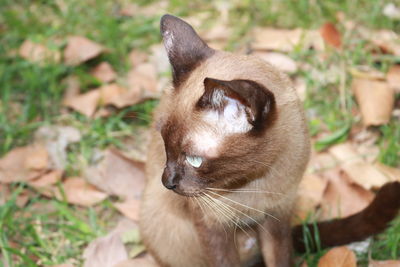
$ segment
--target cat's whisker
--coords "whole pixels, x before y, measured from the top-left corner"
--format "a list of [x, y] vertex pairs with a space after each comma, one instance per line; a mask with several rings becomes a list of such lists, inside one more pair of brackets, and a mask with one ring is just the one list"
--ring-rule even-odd
[[216, 191], [226, 192], [237, 193], [235, 192], [244, 193], [255, 193], [268, 194], [285, 195], [284, 193], [274, 192], [262, 190], [252, 189], [229, 189], [215, 188], [209, 187], [205, 189]]
[[[216, 213], [217, 212], [229, 220], [227, 221], [230, 222], [234, 224], [235, 226], [239, 226], [240, 227], [235, 221], [235, 216], [234, 214], [230, 214], [225, 211], [210, 199], [209, 199], [204, 195], [201, 197], [204, 202], [212, 211], [216, 217], [219, 223], [222, 225], [227, 237], [227, 233], [223, 222], [222, 222], [220, 218]], [[244, 229], [241, 230], [244, 231]]]
[[[211, 198], [215, 201], [217, 201], [222, 205], [235, 210], [249, 219], [255, 223], [268, 234], [270, 234], [269, 233], [264, 226], [260, 224], [260, 223], [250, 216], [230, 205], [218, 199], [212, 198], [214, 197], [208, 196]], [[247, 223], [242, 221], [249, 229], [253, 229]], [[207, 195], [206, 192], [205, 195]]]
[[[224, 212], [220, 213], [226, 216], [225, 217], [237, 227], [243, 231], [249, 238], [251, 238], [250, 234], [242, 227], [240, 226], [239, 222], [237, 222], [234, 220], [236, 219], [239, 221], [240, 221], [232, 210], [228, 208], [224, 207]], [[214, 198], [213, 198], [205, 193], [204, 193], [207, 198], [208, 196], [208, 201], [212, 202], [209, 204], [213, 203], [213, 206], [217, 208], [217, 207], [222, 211], [223, 206], [217, 203]], [[247, 226], [249, 225], [247, 224], [246, 224]]]
[[[228, 234], [223, 223], [222, 222], [219, 217], [216, 213], [213, 214], [215, 214], [218, 221], [222, 226], [226, 235], [226, 238], [228, 238]], [[200, 199], [194, 198], [200, 203], [198, 204], [202, 207], [201, 205], [201, 201], [204, 197], [205, 196], [200, 196]], [[205, 214], [205, 210], [204, 212], [203, 207], [202, 209], [204, 214]], [[212, 211], [214, 212], [213, 208]], [[203, 201], [205, 201], [204, 199]]]
[[277, 221], [281, 221], [278, 218], [268, 213], [254, 208], [241, 203], [233, 200], [229, 198], [223, 196], [217, 193], [210, 190], [206, 190], [209, 192], [215, 195], [232, 202], [236, 204], [251, 210], [253, 210], [268, 216], [277, 220]]

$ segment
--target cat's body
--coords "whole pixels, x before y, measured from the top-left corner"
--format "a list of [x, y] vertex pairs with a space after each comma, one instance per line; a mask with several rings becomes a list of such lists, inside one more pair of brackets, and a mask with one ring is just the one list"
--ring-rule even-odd
[[291, 266], [291, 229], [290, 222], [298, 185], [308, 162], [310, 143], [303, 111], [295, 91], [287, 77], [263, 61], [251, 56], [239, 55], [213, 50], [207, 47], [188, 24], [176, 18], [168, 15], [163, 17], [161, 24], [164, 41], [174, 72], [174, 87], [166, 91], [154, 115], [155, 119], [146, 172], [147, 184], [143, 196], [140, 218], [140, 228], [146, 247], [162, 266], [239, 266], [240, 262], [234, 239], [249, 227], [256, 230], [264, 259], [269, 266]]

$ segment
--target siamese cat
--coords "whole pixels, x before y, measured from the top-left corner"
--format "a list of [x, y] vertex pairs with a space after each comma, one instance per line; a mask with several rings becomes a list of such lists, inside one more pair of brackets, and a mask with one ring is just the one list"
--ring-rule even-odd
[[[147, 183], [143, 196], [140, 217], [140, 231], [147, 249], [161, 266], [182, 267], [196, 266], [231, 267], [243, 265], [234, 239], [250, 230], [257, 231], [259, 246], [265, 263], [269, 266], [292, 266], [292, 245], [298, 250], [304, 250], [302, 225], [292, 229], [291, 222], [298, 185], [304, 173], [310, 155], [310, 141], [303, 109], [288, 77], [257, 57], [217, 51], [209, 47], [185, 21], [170, 15], [164, 15], [161, 20], [161, 34], [172, 68], [173, 76], [172, 87], [166, 90], [154, 115], [154, 124], [146, 169]], [[384, 187], [367, 209], [349, 218], [318, 224], [321, 247], [339, 245], [365, 238], [384, 229], [389, 221], [396, 216], [399, 205], [400, 184], [394, 183]], [[311, 227], [310, 232], [318, 230]]]

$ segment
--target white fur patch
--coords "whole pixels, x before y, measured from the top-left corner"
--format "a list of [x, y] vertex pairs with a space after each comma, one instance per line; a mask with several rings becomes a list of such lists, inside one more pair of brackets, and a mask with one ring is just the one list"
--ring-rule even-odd
[[218, 148], [221, 142], [221, 138], [211, 131], [208, 131], [205, 129], [195, 133], [194, 134], [191, 139], [194, 145], [194, 149], [198, 152], [200, 156], [212, 157], [216, 156], [218, 152]]
[[204, 118], [205, 121], [210, 124], [216, 129], [218, 133], [224, 136], [237, 133], [244, 133], [250, 130], [252, 126], [248, 122], [244, 106], [240, 105], [237, 101], [229, 98], [225, 98], [227, 103], [222, 113], [217, 112], [219, 111], [212, 110], [205, 113]]

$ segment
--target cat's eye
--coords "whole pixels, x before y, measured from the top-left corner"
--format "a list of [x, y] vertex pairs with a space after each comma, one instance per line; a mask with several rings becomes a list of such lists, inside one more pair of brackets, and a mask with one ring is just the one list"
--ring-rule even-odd
[[186, 155], [186, 161], [192, 166], [196, 168], [200, 167], [203, 161], [203, 159], [201, 157], [197, 156], [192, 156]]

